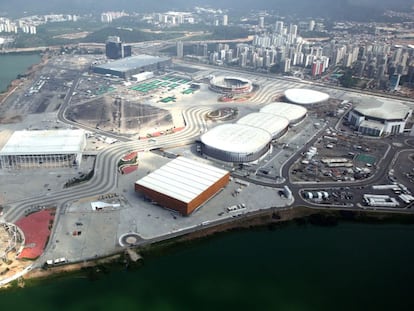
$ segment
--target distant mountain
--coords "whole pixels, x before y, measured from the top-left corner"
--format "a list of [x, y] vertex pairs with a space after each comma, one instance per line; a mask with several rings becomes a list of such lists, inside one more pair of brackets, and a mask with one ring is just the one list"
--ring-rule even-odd
[[25, 12], [25, 15], [53, 13], [99, 13], [103, 11], [126, 11], [147, 12], [190, 9], [197, 5], [217, 8], [237, 10], [243, 12], [247, 10], [257, 9], [276, 10], [280, 15], [294, 14], [300, 16], [316, 16], [348, 19], [357, 16], [359, 19], [364, 17], [369, 18], [383, 12], [384, 9], [396, 9], [405, 11], [414, 6], [414, 0], [310, 0], [253, 0], [223, 0], [219, 1], [213, 0], [118, 0], [50, 0], [46, 1], [8, 0], [0, 0], [0, 14], [21, 15]]

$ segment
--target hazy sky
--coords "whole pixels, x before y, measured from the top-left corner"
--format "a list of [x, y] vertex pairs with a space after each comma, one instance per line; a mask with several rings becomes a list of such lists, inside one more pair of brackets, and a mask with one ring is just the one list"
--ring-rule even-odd
[[217, 8], [240, 8], [240, 10], [253, 9], [271, 9], [279, 11], [281, 14], [288, 13], [297, 13], [302, 15], [309, 11], [309, 15], [315, 12], [338, 13], [345, 14], [347, 10], [351, 10], [357, 7], [369, 7], [376, 9], [399, 7], [407, 8], [414, 5], [414, 0], [294, 0], [219, 0], [123, 0], [40, 0], [36, 1], [20, 0], [0, 0], [0, 12], [13, 14], [34, 13], [48, 13], [52, 12], [59, 13], [76, 12], [81, 13], [90, 12], [95, 13], [107, 10], [120, 10], [144, 12], [159, 11], [166, 11], [172, 9], [190, 9], [196, 5], [203, 6], [209, 6]]

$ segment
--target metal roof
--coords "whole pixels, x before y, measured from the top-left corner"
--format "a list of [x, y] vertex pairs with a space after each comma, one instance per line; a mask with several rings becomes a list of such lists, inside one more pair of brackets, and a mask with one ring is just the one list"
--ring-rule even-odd
[[276, 136], [288, 128], [289, 122], [286, 118], [272, 114], [261, 112], [257, 112], [255, 113], [251, 113], [238, 120], [237, 123], [238, 124], [246, 125], [262, 129], [268, 131], [272, 136]]
[[210, 187], [229, 172], [194, 160], [193, 160], [180, 156], [148, 175], [137, 181], [136, 184], [137, 184], [163, 194], [186, 203], [190, 202]]
[[401, 103], [394, 101], [386, 100], [382, 100], [374, 98], [369, 99], [371, 100], [355, 105], [354, 110], [365, 116], [386, 120], [401, 120], [405, 119], [408, 113], [412, 110], [407, 106]]
[[260, 111], [261, 112], [272, 114], [279, 116], [286, 117], [289, 121], [289, 123], [294, 123], [299, 120], [303, 118], [306, 114], [307, 113], [307, 109], [301, 106], [293, 104], [291, 104], [283, 102], [275, 102], [267, 105], [263, 107]]
[[85, 134], [83, 130], [35, 130], [33, 131], [18, 131], [14, 132], [0, 152], [0, 155], [26, 155], [49, 154], [65, 154], [78, 153], [82, 152], [85, 144]]
[[154, 56], [143, 54], [135, 56], [127, 57], [115, 61], [99, 65], [93, 67], [116, 71], [120, 71], [121, 72], [130, 70], [155, 64], [160, 62], [169, 60], [171, 58], [164, 57]]
[[290, 101], [294, 103], [301, 104], [313, 104], [325, 101], [329, 99], [329, 95], [328, 94], [313, 90], [309, 89], [301, 89], [295, 88], [293, 89], [289, 89], [285, 91], [285, 97]]
[[225, 124], [217, 126], [201, 136], [201, 141], [205, 144], [211, 147], [225, 151], [243, 153], [254, 153], [262, 149], [273, 139], [269, 132], [262, 129], [246, 125], [238, 124]]

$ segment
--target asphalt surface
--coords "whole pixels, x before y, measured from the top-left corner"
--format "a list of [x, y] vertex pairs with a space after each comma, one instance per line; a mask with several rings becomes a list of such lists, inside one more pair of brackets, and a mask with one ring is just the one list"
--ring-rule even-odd
[[[57, 210], [55, 222], [50, 240], [55, 240], [55, 231], [61, 217], [66, 213], [72, 202], [78, 199], [112, 193], [118, 191], [118, 171], [117, 164], [119, 159], [130, 150], [149, 150], [162, 147], [166, 149], [179, 147], [194, 143], [197, 138], [208, 129], [204, 116], [212, 108], [208, 106], [202, 106], [186, 108], [182, 112], [186, 126], [182, 131], [169, 135], [160, 136], [153, 140], [129, 140], [122, 136], [81, 125], [65, 118], [65, 111], [71, 100], [71, 96], [76, 89], [80, 77], [80, 73], [67, 92], [62, 105], [58, 113], [58, 119], [65, 123], [73, 125], [95, 133], [118, 139], [120, 142], [109, 147], [97, 153], [94, 175], [90, 181], [84, 184], [53, 192], [46, 196], [42, 195], [35, 196], [21, 200], [10, 205], [4, 212], [2, 218], [9, 222], [13, 222], [23, 216], [26, 210], [34, 206], [56, 206]], [[277, 182], [271, 182], [254, 177], [250, 178], [234, 172], [234, 176], [240, 177], [258, 185], [276, 188], [280, 188], [286, 185], [290, 188], [294, 196], [295, 206], [305, 206], [318, 208], [325, 207], [303, 199], [300, 193], [303, 189], [322, 189], [338, 187], [338, 183], [334, 182], [328, 183], [290, 183], [290, 167], [307, 148], [317, 140], [323, 130], [329, 124], [324, 124], [321, 129], [308, 137], [304, 143], [297, 143], [296, 149], [290, 151], [290, 154], [285, 151], [281, 151], [283, 160], [280, 165], [279, 172], [282, 178]], [[413, 141], [394, 138], [384, 139], [390, 146], [387, 152], [379, 162], [376, 173], [366, 180], [340, 183], [341, 187], [352, 187], [354, 192], [361, 185], [367, 186], [375, 184], [382, 184], [388, 181], [388, 173], [399, 161], [399, 157], [406, 157], [413, 151]], [[295, 81], [287, 81], [281, 78], [270, 78], [284, 83], [268, 83], [251, 99], [251, 103], [259, 105], [270, 102], [278, 95], [288, 88], [301, 86], [305, 84]], [[232, 217], [210, 222], [206, 222], [199, 227], [192, 226], [188, 228], [182, 228], [165, 236], [139, 241], [139, 244], [150, 243], [180, 235], [198, 230], [202, 227], [207, 227], [233, 221]], [[330, 92], [341, 98], [355, 92], [338, 88]], [[247, 73], [254, 79], [259, 78], [263, 81], [271, 79], [265, 74]], [[261, 211], [244, 213], [241, 217], [246, 217], [261, 213]], [[212, 67], [212, 73], [223, 73], [223, 70]], [[246, 74], [244, 71], [225, 68], [225, 71], [231, 71]], [[47, 253], [51, 245], [49, 244], [44, 252]], [[397, 140], [401, 140], [401, 144], [393, 144]], [[38, 260], [39, 264], [46, 258], [42, 258]], [[316, 85], [312, 83], [304, 83], [308, 85]], [[321, 85], [320, 90], [325, 91]], [[358, 209], [357, 205], [353, 208]]]

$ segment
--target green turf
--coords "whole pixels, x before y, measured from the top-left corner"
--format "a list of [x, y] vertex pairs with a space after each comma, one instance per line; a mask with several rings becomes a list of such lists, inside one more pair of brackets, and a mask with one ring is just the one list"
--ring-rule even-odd
[[376, 161], [376, 158], [373, 156], [365, 154], [360, 154], [356, 157], [356, 161], [362, 162], [373, 165]]

